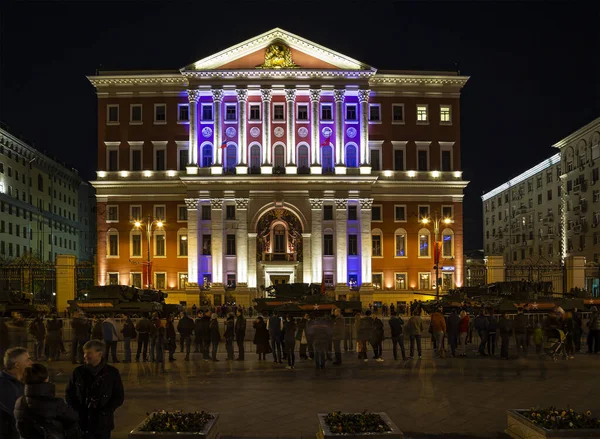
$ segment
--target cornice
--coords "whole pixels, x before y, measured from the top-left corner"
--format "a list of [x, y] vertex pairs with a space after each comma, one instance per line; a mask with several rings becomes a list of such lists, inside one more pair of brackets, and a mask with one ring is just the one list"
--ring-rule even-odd
[[454, 86], [463, 87], [470, 78], [466, 76], [426, 75], [428, 74], [382, 74], [376, 73], [370, 78], [369, 83], [372, 86], [381, 86], [408, 85], [413, 86], [417, 85], [440, 86]]
[[177, 73], [171, 74], [152, 74], [150, 71], [148, 74], [140, 75], [139, 74], [133, 75], [128, 74], [114, 75], [88, 76], [88, 79], [94, 87], [115, 86], [140, 85], [144, 86], [165, 85], [178, 85], [184, 87], [188, 87], [188, 82], [185, 77]]
[[282, 69], [274, 69], [270, 70], [262, 69], [241, 69], [237, 70], [186, 70], [181, 72], [184, 77], [204, 80], [243, 79], [263, 79], [267, 80], [274, 79], [287, 79], [300, 80], [323, 79], [368, 79], [372, 77], [374, 72], [370, 70], [337, 70], [315, 69], [293, 69], [288, 70]]

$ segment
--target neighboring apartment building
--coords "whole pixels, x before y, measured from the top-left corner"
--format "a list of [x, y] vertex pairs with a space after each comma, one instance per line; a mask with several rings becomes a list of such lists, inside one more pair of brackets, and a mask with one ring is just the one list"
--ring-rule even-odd
[[[44, 261], [54, 262], [57, 254], [71, 254], [81, 259], [82, 240], [80, 234], [82, 226], [78, 209], [79, 191], [82, 181], [77, 172], [44, 155], [23, 141], [0, 128], [0, 258], [6, 260], [18, 258], [30, 253]], [[90, 254], [84, 254], [84, 258], [89, 258]]]
[[558, 264], [562, 258], [561, 235], [561, 194], [562, 196], [560, 153], [555, 155], [483, 195], [484, 245], [485, 256], [503, 255], [506, 263], [525, 263]]
[[[170, 301], [210, 286], [209, 298], [217, 305], [225, 299], [225, 290], [245, 305], [262, 286], [290, 282], [323, 283], [341, 297], [359, 294], [363, 301], [404, 301], [415, 291], [435, 291], [434, 240], [438, 239], [443, 290], [462, 284], [463, 221], [462, 205], [464, 182], [460, 166], [460, 92], [468, 79], [451, 72], [382, 71], [277, 28], [178, 70], [171, 71], [102, 72], [89, 78], [98, 94], [98, 179], [93, 182], [98, 194], [98, 283], [145, 285], [170, 290]], [[434, 218], [447, 218], [435, 237]]]
[[80, 227], [80, 243], [79, 260], [93, 262], [96, 255], [97, 237], [97, 222], [95, 189], [89, 182], [82, 182], [79, 188], [78, 211]]

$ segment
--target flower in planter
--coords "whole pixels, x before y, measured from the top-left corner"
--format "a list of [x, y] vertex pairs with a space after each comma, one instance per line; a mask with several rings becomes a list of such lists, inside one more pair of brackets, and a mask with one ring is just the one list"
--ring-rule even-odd
[[181, 411], [176, 411], [170, 412], [162, 410], [154, 412], [154, 416], [146, 421], [144, 425], [140, 429], [140, 431], [153, 432], [201, 432], [206, 424], [215, 417], [211, 414], [203, 411], [199, 412], [185, 413]]
[[338, 411], [334, 412], [328, 413], [325, 418], [326, 423], [332, 432], [342, 434], [367, 433], [377, 433], [391, 431], [391, 429], [379, 415], [374, 413], [366, 413], [366, 411], [358, 414], [352, 413], [342, 413]]
[[591, 416], [591, 411], [587, 410], [584, 415], [576, 412], [572, 409], [558, 409], [553, 406], [548, 408], [533, 408], [522, 414], [533, 423], [547, 429], [593, 429], [600, 428], [600, 420]]

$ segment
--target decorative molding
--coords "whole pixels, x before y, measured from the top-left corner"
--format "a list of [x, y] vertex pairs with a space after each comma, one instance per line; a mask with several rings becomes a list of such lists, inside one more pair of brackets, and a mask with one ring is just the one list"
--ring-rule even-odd
[[93, 86], [97, 88], [102, 86], [121, 85], [173, 85], [188, 86], [188, 79], [178, 73], [171, 75], [157, 75], [147, 76], [137, 75], [93, 76], [88, 76], [88, 79]]
[[321, 132], [322, 132], [323, 136], [327, 137], [331, 137], [333, 130], [329, 127], [324, 127]]
[[335, 201], [336, 210], [343, 210], [347, 209], [348, 199], [344, 198], [336, 198]]
[[337, 79], [367, 80], [373, 75], [373, 71], [355, 70], [303, 70], [295, 69], [291, 70], [281, 69], [266, 70], [260, 69], [254, 69], [252, 70], [231, 70], [233, 71], [221, 70], [191, 71], [182, 71], [182, 75], [186, 78], [200, 79], [204, 80], [237, 79], [235, 80], [244, 79], [257, 80], [264, 79], [268, 80], [279, 79], [302, 80]]
[[215, 210], [222, 209], [223, 204], [224, 200], [223, 198], [211, 198], [210, 201], [211, 205], [211, 209]]
[[225, 131], [226, 136], [230, 138], [232, 138], [236, 136], [237, 132], [236, 128], [229, 126]]
[[221, 102], [223, 99], [224, 93], [223, 89], [211, 89], [212, 93], [214, 102]]
[[200, 90], [194, 89], [189, 89], [191, 90], [187, 90], [188, 98], [189, 102], [197, 103], [199, 101], [200, 95]]
[[369, 101], [370, 91], [369, 89], [359, 89], [358, 92], [358, 98], [359, 102], [363, 103]]
[[298, 132], [299, 137], [304, 138], [306, 138], [308, 135], [308, 129], [305, 127], [300, 127], [297, 132]]
[[248, 99], [248, 90], [246, 89], [236, 89], [237, 98], [238, 102], [246, 102]]
[[346, 90], [344, 89], [334, 89], [333, 93], [335, 102], [343, 102], [345, 97], [345, 94]]
[[347, 136], [352, 139], [356, 137], [357, 133], [357, 130], [353, 127], [348, 127], [346, 131]]
[[248, 198], [236, 198], [235, 201], [236, 205], [236, 209], [240, 209], [247, 210], [248, 208], [249, 203], [250, 199]]
[[275, 137], [280, 138], [284, 136], [285, 132], [283, 128], [278, 126], [278, 127], [275, 128], [273, 132], [274, 132]]
[[311, 210], [318, 210], [322, 209], [324, 200], [321, 198], [310, 198], [309, 201], [311, 208]]
[[285, 89], [284, 91], [286, 98], [286, 102], [295, 101], [296, 97], [296, 89]]
[[321, 89], [310, 89], [309, 92], [309, 97], [311, 102], [319, 102], [321, 93]]
[[463, 87], [465, 85], [469, 78], [464, 76], [421, 75], [399, 74], [375, 74], [369, 79], [369, 84], [377, 86], [386, 85], [446, 85]]
[[252, 127], [250, 130], [250, 133], [251, 137], [255, 138], [259, 137], [261, 132], [260, 133], [260, 128], [256, 127]]
[[208, 127], [204, 127], [201, 132], [204, 138], [208, 138], [212, 136], [213, 132], [212, 128]]
[[184, 200], [188, 210], [196, 210], [198, 207], [199, 199], [197, 198], [185, 198], [185, 200]]
[[359, 201], [361, 209], [362, 210], [369, 210], [373, 207], [372, 206], [374, 199], [372, 198], [360, 198]]
[[261, 94], [261, 98], [263, 102], [271, 102], [272, 98], [272, 89], [262, 89], [260, 90]]

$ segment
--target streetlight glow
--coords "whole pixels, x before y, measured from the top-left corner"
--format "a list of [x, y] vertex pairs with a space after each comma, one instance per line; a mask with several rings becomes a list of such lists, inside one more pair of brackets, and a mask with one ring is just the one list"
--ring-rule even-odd
[[163, 226], [163, 222], [159, 220], [156, 224], [158, 228], [162, 228]]
[[429, 223], [429, 219], [427, 218], [422, 218], [421, 222], [424, 224], [428, 224]]
[[136, 228], [140, 228], [141, 226], [141, 222], [139, 221], [135, 221], [134, 225], [135, 225]]
[[445, 218], [444, 221], [445, 224], [447, 225], [451, 223], [451, 219], [449, 218]]

